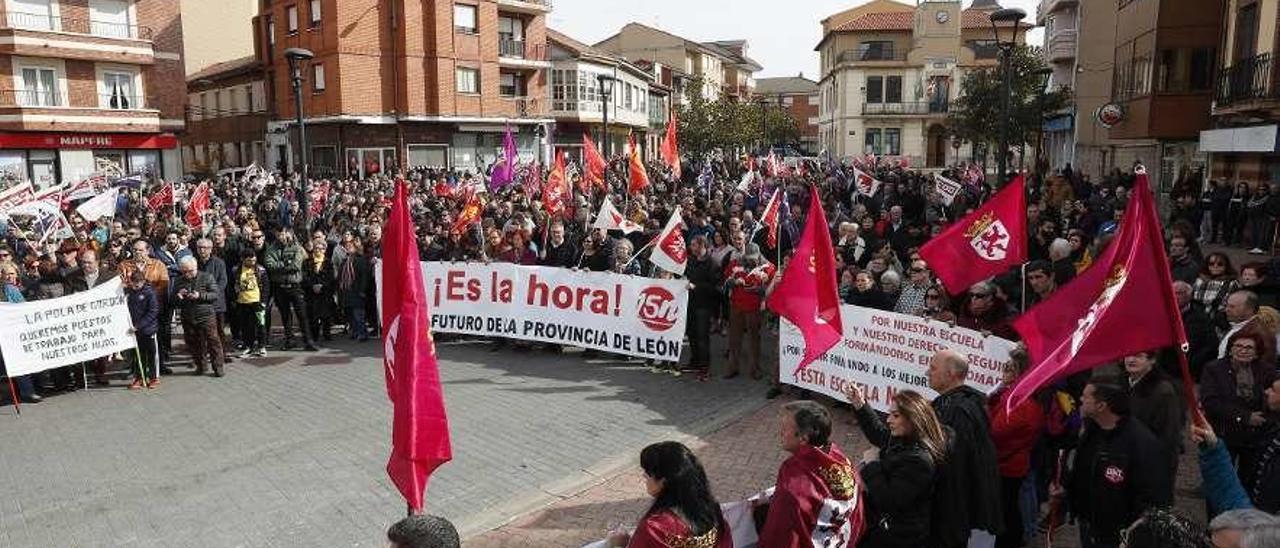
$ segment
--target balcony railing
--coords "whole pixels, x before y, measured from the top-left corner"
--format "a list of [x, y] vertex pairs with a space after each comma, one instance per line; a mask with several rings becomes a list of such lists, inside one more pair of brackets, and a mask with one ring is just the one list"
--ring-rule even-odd
[[46, 91], [26, 89], [14, 89], [10, 90], [0, 90], [0, 107], [56, 107], [63, 106], [64, 102], [61, 93], [57, 91]]
[[152, 29], [145, 26], [78, 18], [57, 16], [42, 14], [10, 11], [5, 14], [5, 23], [9, 28], [44, 31], [55, 31], [111, 38], [150, 40], [154, 37]]
[[135, 110], [144, 108], [143, 97], [134, 95], [124, 95], [118, 94], [101, 94], [99, 97], [99, 107], [104, 109], [115, 110]]
[[499, 37], [499, 53], [500, 57], [528, 60], [535, 61], [545, 61], [547, 58], [545, 44], [530, 43], [524, 40], [519, 40], [503, 37]]
[[531, 117], [544, 115], [544, 103], [537, 98], [531, 97], [507, 97], [503, 96], [503, 101], [514, 106], [515, 114], [520, 117]]
[[1231, 66], [1220, 71], [1216, 96], [1216, 106], [1221, 107], [1252, 100], [1280, 97], [1277, 92], [1276, 77], [1274, 73], [1273, 60], [1270, 53], [1266, 53], [1242, 60]]
[[948, 105], [946, 101], [922, 101], [918, 102], [878, 103], [863, 103], [862, 115], [915, 115], [942, 114], [948, 112]]
[[1071, 29], [1059, 29], [1055, 30], [1049, 34], [1046, 40], [1046, 48], [1050, 61], [1057, 61], [1076, 57], [1077, 43], [1077, 30], [1073, 28]]
[[837, 63], [850, 62], [887, 61], [905, 61], [907, 57], [907, 51], [903, 49], [887, 48], [874, 48], [870, 49], [849, 50], [841, 53], [837, 56]]
[[974, 52], [975, 59], [981, 60], [990, 59], [998, 59], [999, 55], [999, 45], [992, 43], [987, 43], [969, 42], [964, 45]]

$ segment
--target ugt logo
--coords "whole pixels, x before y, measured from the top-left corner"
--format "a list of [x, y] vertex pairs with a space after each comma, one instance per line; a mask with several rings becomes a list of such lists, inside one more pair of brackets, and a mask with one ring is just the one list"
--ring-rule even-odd
[[668, 330], [676, 324], [680, 311], [673, 294], [661, 286], [651, 286], [642, 291], [639, 298], [638, 315], [641, 322], [652, 330], [660, 332]]

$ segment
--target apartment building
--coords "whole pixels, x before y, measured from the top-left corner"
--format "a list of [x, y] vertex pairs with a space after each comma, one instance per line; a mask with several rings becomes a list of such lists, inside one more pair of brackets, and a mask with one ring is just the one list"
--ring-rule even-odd
[[[1075, 84], [1080, 13], [1080, 0], [1041, 0], [1037, 8], [1036, 17], [1037, 24], [1044, 28], [1044, 45], [1042, 51], [1043, 58], [1053, 72], [1049, 84], [1050, 88], [1063, 88], [1072, 89]], [[1073, 161], [1075, 150], [1075, 108], [1069, 107], [1060, 112], [1048, 113], [1043, 126], [1043, 146], [1045, 159], [1051, 169], [1061, 169]]]
[[[212, 65], [187, 77], [188, 104], [186, 130], [182, 137], [183, 165], [185, 173], [215, 173], [224, 169], [243, 167], [253, 164], [266, 166], [266, 132], [269, 116], [262, 65], [253, 55]], [[317, 170], [317, 175], [333, 176], [333, 170]]]
[[267, 161], [270, 166], [293, 171], [300, 159], [290, 68], [283, 51], [292, 47], [308, 48], [316, 57], [302, 64], [303, 110], [307, 123], [310, 165], [318, 174], [330, 170], [342, 176], [363, 177], [414, 166], [446, 166], [479, 171], [492, 163], [501, 150], [504, 127], [511, 126], [522, 158], [545, 157], [551, 120], [548, 115], [546, 14], [551, 10], [550, 0], [403, 0], [395, 2], [318, 0], [262, 0], [255, 22], [258, 55], [266, 74], [266, 93], [272, 117], [267, 130]]
[[1217, 86], [1212, 109], [1212, 129], [1200, 131], [1199, 150], [1209, 156], [1211, 178], [1254, 185], [1258, 183], [1280, 181], [1280, 143], [1277, 138], [1280, 121], [1280, 72], [1275, 57], [1280, 38], [1277, 22], [1280, 18], [1280, 0], [1259, 0], [1255, 1], [1227, 0], [1225, 7], [1225, 29], [1216, 78]]
[[0, 176], [45, 187], [80, 179], [109, 164], [125, 172], [148, 171], [160, 177], [176, 177], [182, 173], [175, 132], [183, 129], [183, 34], [178, 4], [167, 0], [8, 0], [0, 8]]
[[[951, 142], [945, 129], [945, 118], [967, 72], [996, 66], [998, 53], [989, 14], [1001, 6], [992, 1], [977, 1], [965, 10], [959, 1], [923, 1], [913, 5], [890, 0], [875, 0], [822, 19], [823, 37], [815, 49], [820, 52], [820, 91], [819, 146], [837, 157], [872, 155], [902, 159], [917, 167], [939, 168], [973, 156], [972, 145]], [[1017, 32], [1019, 42], [1025, 40], [1025, 32]]]
[[1209, 128], [1216, 62], [1221, 38], [1224, 5], [1222, 0], [1125, 0], [1117, 6], [1111, 102], [1103, 107], [1110, 112], [1109, 136], [1114, 142], [1113, 166], [1128, 170], [1134, 162], [1143, 162], [1156, 177], [1155, 183], [1162, 194], [1168, 192], [1178, 179], [1203, 171], [1207, 160], [1199, 148], [1200, 131]]
[[626, 25], [615, 34], [595, 44], [594, 48], [620, 56], [634, 62], [655, 63], [669, 68], [674, 74], [674, 82], [670, 83], [677, 91], [672, 97], [674, 104], [682, 104], [685, 81], [700, 76], [703, 80], [702, 96], [709, 100], [715, 100], [724, 95], [734, 99], [750, 98], [754, 86], [754, 74], [762, 69], [761, 65], [747, 56], [748, 45], [745, 40], [728, 40], [702, 43], [677, 36], [662, 30], [633, 22]]
[[802, 73], [794, 77], [763, 78], [756, 80], [756, 98], [765, 100], [769, 104], [783, 108], [794, 121], [799, 131], [799, 140], [802, 147], [812, 154], [816, 154], [822, 150], [819, 141], [819, 117], [820, 98], [818, 82], [806, 79]]
[[[1050, 166], [1062, 169], [1069, 160], [1075, 170], [1094, 180], [1098, 180], [1115, 166], [1115, 146], [1117, 142], [1111, 138], [1108, 128], [1112, 121], [1113, 108], [1103, 109], [1112, 99], [1116, 38], [1117, 2], [1080, 2], [1076, 7], [1078, 34], [1073, 82], [1071, 86], [1073, 105], [1071, 110], [1072, 142], [1074, 149], [1068, 160], [1066, 152], [1051, 148], [1048, 152], [1057, 160]], [[1046, 130], [1052, 130], [1055, 123], [1062, 123], [1061, 118], [1052, 118], [1046, 121]], [[1063, 84], [1055, 71], [1053, 83]]]

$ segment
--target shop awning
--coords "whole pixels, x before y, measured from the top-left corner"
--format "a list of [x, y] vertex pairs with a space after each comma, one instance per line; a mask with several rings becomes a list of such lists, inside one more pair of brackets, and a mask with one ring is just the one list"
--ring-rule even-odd
[[1199, 151], [1204, 152], [1216, 153], [1229, 152], [1248, 152], [1271, 153], [1280, 150], [1277, 145], [1278, 125], [1264, 125], [1260, 126], [1206, 130], [1200, 132]]
[[1067, 114], [1051, 118], [1045, 120], [1043, 124], [1043, 131], [1048, 132], [1070, 131], [1074, 128], [1074, 114]]

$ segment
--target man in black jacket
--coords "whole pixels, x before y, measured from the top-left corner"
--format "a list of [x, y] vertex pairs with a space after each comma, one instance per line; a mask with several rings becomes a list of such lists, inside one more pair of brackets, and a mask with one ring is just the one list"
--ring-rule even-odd
[[306, 257], [305, 251], [295, 240], [293, 232], [289, 229], [280, 229], [277, 244], [267, 250], [265, 264], [271, 283], [271, 294], [280, 313], [284, 329], [284, 341], [281, 349], [288, 350], [295, 345], [292, 330], [292, 321], [296, 315], [305, 350], [312, 351], [317, 349], [307, 327], [309, 323], [305, 307], [305, 295], [302, 289], [302, 267]]
[[218, 377], [223, 377], [224, 354], [217, 328], [216, 310], [214, 304], [221, 294], [212, 276], [198, 269], [197, 261], [194, 256], [186, 255], [178, 261], [179, 276], [174, 285], [174, 305], [180, 310], [184, 333], [194, 363], [196, 375], [203, 375], [205, 371], [206, 356], [210, 359], [214, 375]]
[[685, 274], [690, 286], [689, 317], [687, 330], [690, 341], [690, 358], [687, 368], [698, 372], [700, 378], [706, 378], [709, 373], [710, 363], [710, 355], [709, 342], [711, 319], [719, 304], [719, 296], [722, 283], [719, 270], [708, 252], [708, 243], [705, 236], [698, 235], [691, 240], [689, 248], [690, 254]]
[[228, 270], [224, 261], [214, 253], [215, 246], [213, 240], [206, 238], [200, 238], [196, 243], [196, 257], [199, 270], [210, 275], [213, 279], [218, 290], [218, 294], [214, 302], [214, 307], [216, 315], [216, 326], [219, 339], [224, 351], [229, 347], [227, 343], [226, 324], [227, 307], [226, 296], [228, 285]]
[[[1120, 542], [1120, 535], [1146, 508], [1171, 505], [1172, 485], [1161, 485], [1167, 462], [1160, 443], [1147, 427], [1129, 416], [1129, 395], [1127, 390], [1118, 384], [1094, 379], [1086, 385], [1081, 400], [1081, 412], [1088, 419], [1066, 480], [1066, 492], [1074, 512], [1079, 518], [1081, 543], [1084, 548], [1116, 548]], [[1061, 488], [1051, 487], [1051, 494], [1061, 496]]]
[[969, 366], [966, 358], [953, 350], [941, 350], [931, 357], [927, 373], [929, 386], [940, 395], [931, 402], [941, 423], [950, 430], [949, 449], [945, 462], [939, 467], [940, 475], [934, 500], [933, 539], [931, 545], [943, 548], [966, 546], [972, 531], [979, 530], [995, 535], [999, 533], [1003, 522], [999, 489], [1000, 484], [995, 449], [990, 433], [985, 396], [977, 390], [965, 384]]
[[577, 246], [565, 238], [565, 227], [563, 221], [557, 219], [549, 225], [549, 240], [540, 257], [540, 265], [564, 268], [573, 268], [577, 265], [579, 252]]

